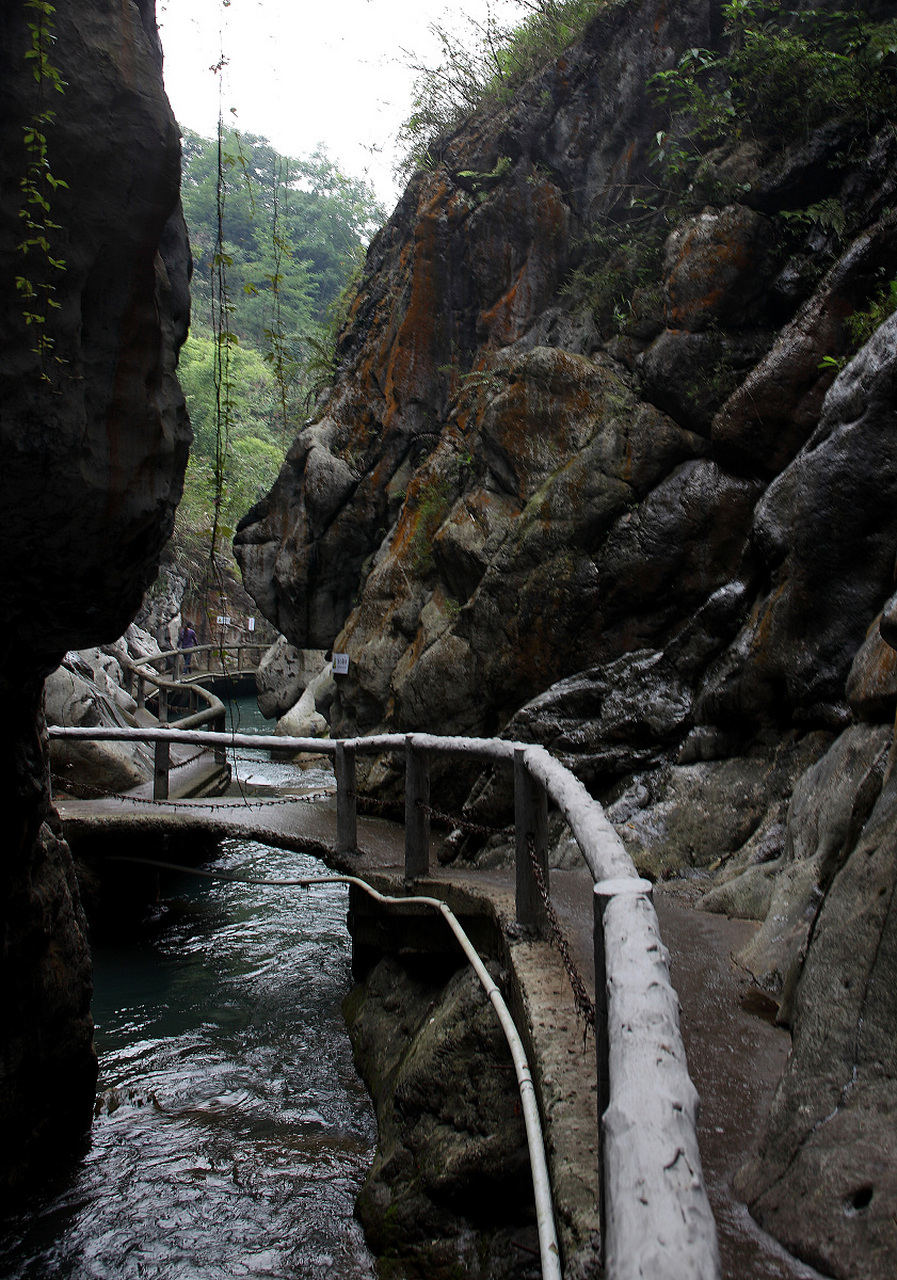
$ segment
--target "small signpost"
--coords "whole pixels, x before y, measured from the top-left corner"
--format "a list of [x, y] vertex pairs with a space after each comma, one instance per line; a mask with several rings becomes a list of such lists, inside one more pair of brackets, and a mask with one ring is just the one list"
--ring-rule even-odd
[[349, 655], [345, 653], [334, 653], [332, 661], [332, 670], [334, 674], [347, 674], [349, 667]]

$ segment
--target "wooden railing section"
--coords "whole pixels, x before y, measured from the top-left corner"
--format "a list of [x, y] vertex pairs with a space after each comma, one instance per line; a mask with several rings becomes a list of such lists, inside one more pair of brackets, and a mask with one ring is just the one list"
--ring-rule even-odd
[[[146, 710], [148, 697], [156, 698], [156, 717], [160, 725], [175, 724], [182, 730], [209, 728], [222, 734], [226, 726], [226, 709], [220, 699], [196, 681], [185, 679], [183, 669], [186, 653], [190, 655], [192, 665], [195, 658], [204, 660], [203, 672], [207, 675], [226, 675], [254, 669], [258, 664], [247, 666], [244, 659], [248, 653], [260, 654], [269, 647], [262, 643], [242, 644], [209, 644], [197, 646], [187, 651], [176, 649], [121, 662], [127, 689], [135, 699], [139, 711]], [[171, 763], [170, 754], [171, 738], [160, 738], [155, 740], [153, 795], [155, 800], [167, 800], [169, 796]], [[172, 718], [173, 696], [187, 700], [187, 711]], [[219, 738], [213, 746], [217, 763], [225, 764], [224, 746]], [[229, 658], [230, 654], [236, 654], [236, 667]], [[165, 670], [156, 670], [162, 664]]]
[[[577, 778], [542, 747], [493, 739], [450, 738], [425, 734], [383, 735], [342, 741], [228, 734], [227, 745], [333, 755], [337, 787], [337, 849], [344, 854], [357, 848], [356, 761], [359, 754], [405, 753], [405, 878], [409, 883], [428, 876], [430, 851], [429, 766], [434, 754], [464, 756], [514, 769], [517, 922], [534, 928], [542, 925], [543, 906], [533, 866], [533, 849], [547, 885], [547, 811], [550, 802], [563, 813], [594, 879], [594, 939], [596, 982], [596, 1026], [602, 1238], [605, 1272], [609, 1280], [717, 1280], [720, 1274], [717, 1234], [703, 1179], [696, 1131], [698, 1098], [688, 1073], [679, 1024], [679, 1002], [670, 980], [667, 953], [661, 940], [649, 882], [640, 878], [627, 850], [601, 808]], [[222, 745], [221, 734], [170, 726], [144, 730], [50, 728], [51, 736]]]

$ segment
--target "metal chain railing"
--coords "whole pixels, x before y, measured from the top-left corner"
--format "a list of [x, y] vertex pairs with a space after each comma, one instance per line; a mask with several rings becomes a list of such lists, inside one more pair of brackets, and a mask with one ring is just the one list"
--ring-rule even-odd
[[[358, 853], [354, 802], [356, 753], [405, 752], [405, 838], [404, 867], [406, 889], [430, 874], [429, 756], [434, 752], [514, 766], [517, 923], [528, 929], [533, 923], [552, 930], [586, 1025], [595, 1025], [604, 1202], [605, 1271], [614, 1280], [640, 1275], [697, 1276], [717, 1280], [721, 1273], [716, 1232], [703, 1179], [697, 1136], [697, 1095], [689, 1077], [679, 1024], [678, 1002], [670, 981], [649, 883], [638, 876], [630, 855], [602, 809], [579, 780], [541, 746], [488, 739], [441, 738], [426, 734], [382, 735], [324, 743], [317, 741], [234, 734], [229, 745], [246, 749], [319, 750], [334, 756], [336, 787], [336, 856]], [[581, 999], [582, 988], [548, 894], [546, 848], [548, 803], [555, 804], [569, 825], [592, 877], [597, 1010]], [[50, 728], [50, 737], [178, 742], [222, 748], [221, 735], [188, 727], [143, 730]], [[543, 866], [530, 869], [534, 847]], [[318, 847], [334, 852], [331, 842]]]
[[534, 838], [530, 835], [527, 840], [533, 873], [549, 926], [551, 939], [558, 951], [572, 989], [577, 1016], [583, 1020], [586, 1032], [595, 1033], [595, 1005], [590, 996], [584, 980], [573, 959], [567, 938], [562, 929], [552, 902], [538, 857]]
[[[309, 804], [332, 798], [334, 791], [316, 791], [303, 796], [284, 796], [251, 800], [234, 798], [230, 803], [215, 803], [202, 798], [202, 812], [228, 811], [232, 812], [236, 809], [265, 809], [296, 804]], [[178, 809], [195, 802], [190, 799], [167, 799], [163, 800], [123, 793], [113, 793], [85, 783], [78, 783], [79, 791], [91, 793], [95, 798], [121, 802], [126, 805], [137, 804], [149, 805], [155, 808], [164, 807]], [[54, 773], [51, 780], [64, 790], [68, 781]]]
[[204, 747], [182, 761], [174, 764], [170, 764], [169, 769], [170, 773], [183, 768], [208, 753]]
[[[586, 984], [573, 959], [568, 941], [558, 919], [537, 854], [534, 837], [530, 833], [527, 842], [534, 878], [549, 926], [550, 937], [560, 956], [572, 990], [576, 1015], [583, 1021], [585, 1033], [595, 1033], [595, 1005], [589, 994]], [[489, 838], [498, 835], [510, 838], [515, 834], [515, 826], [500, 828], [470, 822], [451, 814], [440, 811], [418, 800], [418, 806], [432, 818], [450, 827]]]
[[489, 838], [498, 835], [510, 838], [514, 837], [515, 829], [513, 825], [500, 828], [475, 823], [457, 816], [439, 811], [419, 801], [418, 806], [432, 818], [451, 828], [461, 830], [467, 833], [480, 835]]

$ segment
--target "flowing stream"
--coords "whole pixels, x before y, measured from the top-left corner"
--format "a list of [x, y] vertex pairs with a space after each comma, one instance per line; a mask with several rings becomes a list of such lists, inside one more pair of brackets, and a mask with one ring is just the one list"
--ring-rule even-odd
[[[339, 1003], [350, 987], [346, 891], [340, 886], [275, 889], [172, 875], [163, 882], [161, 902], [145, 922], [118, 936], [94, 940], [96, 1041], [100, 1067], [97, 1110], [88, 1148], [75, 1168], [26, 1210], [0, 1221], [0, 1277], [70, 1277], [87, 1280], [213, 1280], [240, 1277], [369, 1279], [376, 1273], [351, 1210], [373, 1153], [377, 1133], [369, 1099], [354, 1070]], [[314, 858], [231, 839], [209, 867], [261, 876], [313, 875], [325, 870]], [[332, 785], [329, 766], [312, 772], [268, 761], [264, 753], [239, 751], [238, 774], [253, 788]], [[239, 732], [270, 731], [248, 698], [236, 705]]]

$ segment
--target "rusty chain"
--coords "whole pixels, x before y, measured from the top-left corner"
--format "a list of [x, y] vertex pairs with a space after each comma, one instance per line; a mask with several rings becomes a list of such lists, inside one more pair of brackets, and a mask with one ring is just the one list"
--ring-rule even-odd
[[535, 880], [549, 925], [551, 939], [559, 953], [572, 989], [577, 1017], [583, 1020], [586, 1033], [595, 1031], [595, 1006], [589, 994], [584, 981], [573, 959], [566, 936], [562, 930], [551, 900], [543, 871], [537, 856], [534, 836], [529, 834], [527, 840], [531, 864]]
[[[544, 875], [536, 853], [534, 836], [528, 834], [528, 848], [536, 885], [549, 923], [550, 937], [560, 956], [572, 990], [577, 1017], [584, 1023], [584, 1035], [595, 1030], [595, 1007], [584, 981], [573, 959], [567, 939], [562, 929], [552, 903]], [[511, 837], [515, 834], [515, 827], [496, 828], [468, 822], [453, 815], [436, 810], [419, 800], [418, 805], [432, 818], [443, 822], [450, 827], [489, 837], [496, 835]], [[371, 801], [372, 805], [380, 807], [386, 802]], [[365, 797], [358, 797], [362, 802]]]
[[456, 816], [439, 811], [419, 801], [419, 807], [425, 811], [431, 818], [444, 823], [451, 828], [456, 828], [463, 831], [488, 837], [499, 835], [510, 837], [514, 835], [515, 829], [513, 825], [503, 828], [497, 828], [471, 822]]
[[[261, 810], [281, 806], [296, 804], [309, 804], [333, 797], [333, 790], [314, 792], [304, 796], [288, 796], [258, 799], [254, 801], [244, 800], [237, 803], [222, 803], [214, 804], [203, 801], [202, 807], [204, 812], [213, 812], [218, 810], [251, 809]], [[156, 807], [167, 805], [171, 807], [180, 807], [194, 803], [190, 798], [164, 800], [118, 793], [112, 793], [85, 783], [78, 783], [79, 790], [92, 793], [95, 798], [120, 801], [125, 804], [144, 804]], [[65, 791], [67, 780], [54, 773], [51, 781]]]

